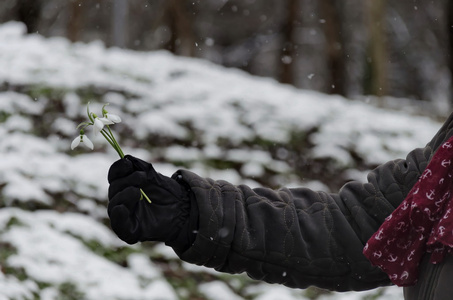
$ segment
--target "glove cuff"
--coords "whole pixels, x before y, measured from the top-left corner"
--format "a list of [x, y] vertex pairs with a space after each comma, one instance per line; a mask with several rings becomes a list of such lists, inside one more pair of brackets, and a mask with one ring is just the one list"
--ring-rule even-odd
[[181, 185], [182, 194], [180, 198], [180, 213], [178, 217], [177, 225], [175, 227], [177, 233], [173, 235], [164, 243], [173, 248], [176, 253], [181, 253], [188, 249], [193, 243], [195, 239], [198, 227], [198, 208], [193, 194], [189, 186], [182, 178], [181, 174], [176, 173], [171, 177]]

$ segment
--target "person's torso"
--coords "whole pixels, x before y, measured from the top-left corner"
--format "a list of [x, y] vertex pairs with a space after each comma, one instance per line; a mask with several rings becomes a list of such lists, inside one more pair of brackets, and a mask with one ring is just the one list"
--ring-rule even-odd
[[416, 285], [404, 288], [404, 300], [446, 300], [453, 299], [453, 255], [447, 255], [441, 264], [433, 264], [429, 261], [430, 255], [425, 255], [425, 256], [420, 264], [419, 271], [420, 271], [418, 281]]

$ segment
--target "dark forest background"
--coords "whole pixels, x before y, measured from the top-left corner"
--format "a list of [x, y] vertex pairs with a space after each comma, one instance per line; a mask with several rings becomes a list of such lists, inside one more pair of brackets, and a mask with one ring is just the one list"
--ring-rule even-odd
[[310, 89], [332, 94], [338, 94], [351, 98], [359, 98], [366, 95], [390, 98], [407, 98], [426, 101], [435, 112], [449, 111], [451, 105], [453, 60], [451, 55], [453, 46], [453, 1], [443, 0], [417, 0], [397, 1], [373, 0], [137, 0], [1, 0], [0, 5], [0, 22], [16, 20], [26, 23], [29, 33], [37, 33], [47, 36], [62, 36], [74, 41], [89, 42], [100, 39], [107, 46], [146, 51], [165, 49], [179, 55], [206, 59], [225, 66], [240, 68], [255, 75], [272, 77], [283, 83], [291, 84], [299, 88]]

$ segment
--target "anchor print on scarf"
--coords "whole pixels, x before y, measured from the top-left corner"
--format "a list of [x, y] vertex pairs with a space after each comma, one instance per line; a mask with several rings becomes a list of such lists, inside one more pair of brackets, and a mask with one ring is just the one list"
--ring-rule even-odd
[[427, 252], [431, 253], [431, 263], [440, 263], [447, 254], [453, 251], [453, 224], [452, 205], [453, 173], [452, 163], [453, 157], [453, 136], [448, 141], [442, 144], [406, 198], [384, 222], [375, 234], [369, 239], [364, 248], [363, 253], [370, 260], [372, 264], [378, 266], [389, 275], [390, 280], [398, 286], [408, 286], [416, 283], [418, 276], [418, 267], [423, 256]]

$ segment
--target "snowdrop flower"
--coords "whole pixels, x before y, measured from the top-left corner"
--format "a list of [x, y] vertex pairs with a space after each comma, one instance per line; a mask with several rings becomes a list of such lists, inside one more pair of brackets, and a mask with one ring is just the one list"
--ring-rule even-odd
[[81, 133], [81, 134], [72, 141], [71, 146], [71, 150], [75, 149], [78, 145], [82, 143], [83, 144], [92, 150], [94, 149], [94, 146], [90, 139], [82, 132]]
[[100, 118], [93, 114], [94, 120], [93, 128], [95, 135], [102, 131], [105, 125], [111, 125], [115, 123], [113, 122], [108, 119], [104, 117]]
[[106, 103], [102, 108], [102, 114], [105, 119], [113, 123], [107, 124], [109, 125], [119, 123], [121, 122], [121, 118], [117, 115], [108, 113], [108, 112], [105, 108], [105, 107], [110, 104]]
[[112, 122], [112, 124], [120, 123], [121, 122], [121, 118], [118, 115], [107, 113], [106, 112], [105, 117], [106, 119]]

